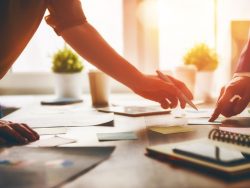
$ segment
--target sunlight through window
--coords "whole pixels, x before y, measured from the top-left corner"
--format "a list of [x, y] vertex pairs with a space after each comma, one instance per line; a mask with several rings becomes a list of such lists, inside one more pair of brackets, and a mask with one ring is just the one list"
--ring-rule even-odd
[[170, 69], [184, 63], [182, 59], [185, 53], [192, 47], [196, 44], [202, 42], [207, 43], [210, 47], [214, 47], [214, 6], [213, 1], [201, 0], [190, 0], [186, 1], [180, 0], [159, 0], [159, 19], [160, 61], [160, 69]]
[[[44, 20], [43, 20], [36, 33], [25, 49], [15, 63], [12, 68], [12, 72], [49, 72], [51, 65], [51, 56], [60, 48], [64, 47], [64, 42], [62, 38], [56, 35], [54, 31], [48, 26]], [[123, 13], [122, 0], [111, 0], [107, 1], [95, 0], [82, 0], [83, 9], [88, 21], [95, 27], [108, 42], [112, 47], [122, 54], [123, 48]], [[87, 63], [84, 64], [88, 69], [92, 66]]]

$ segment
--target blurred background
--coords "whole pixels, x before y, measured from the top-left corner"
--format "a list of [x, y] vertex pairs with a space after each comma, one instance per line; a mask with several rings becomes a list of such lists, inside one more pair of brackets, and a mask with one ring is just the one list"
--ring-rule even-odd
[[[143, 72], [150, 74], [154, 73], [157, 68], [171, 73], [184, 64], [184, 56], [196, 45], [201, 43], [206, 45], [217, 53], [218, 57], [218, 65], [214, 71], [213, 87], [214, 95], [216, 95], [221, 87], [231, 78], [240, 53], [248, 37], [248, 31], [250, 23], [250, 0], [143, 0], [81, 0], [84, 12], [88, 20], [101, 34], [116, 51], [122, 55]], [[21, 55], [17, 60], [12, 68], [0, 82], [0, 94], [30, 94], [53, 93], [53, 86], [51, 66], [51, 60], [53, 55], [56, 51], [64, 46], [64, 42], [43, 20], [35, 35]], [[84, 73], [83, 90], [85, 93], [89, 92], [86, 72], [95, 68], [88, 63], [84, 61]], [[128, 92], [129, 90], [113, 80], [112, 87], [112, 92]]]

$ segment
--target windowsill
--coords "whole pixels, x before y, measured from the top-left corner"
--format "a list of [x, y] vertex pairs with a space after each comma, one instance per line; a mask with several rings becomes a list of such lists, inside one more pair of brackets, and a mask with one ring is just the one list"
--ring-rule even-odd
[[[54, 92], [54, 80], [53, 73], [9, 73], [1, 80], [0, 81], [0, 94], [3, 95], [25, 95], [34, 94], [38, 95], [43, 94], [53, 94]], [[127, 87], [112, 79], [111, 78], [110, 85], [112, 93], [131, 93], [131, 90], [127, 88]], [[89, 91], [89, 82], [87, 74], [84, 71], [83, 76], [83, 93], [88, 95]]]
[[[56, 97], [53, 95], [2, 95], [4, 96], [0, 96], [1, 105], [4, 106], [14, 108], [20, 108], [32, 105], [40, 105], [41, 100], [50, 100]], [[158, 103], [145, 99], [135, 94], [131, 93], [119, 93], [121, 94], [115, 93], [111, 93], [109, 97], [109, 101], [111, 105], [115, 105], [130, 106], [135, 105], [139, 106], [152, 105], [158, 105]], [[86, 104], [91, 107], [91, 98], [90, 94], [84, 94], [83, 93], [82, 98], [85, 104]]]

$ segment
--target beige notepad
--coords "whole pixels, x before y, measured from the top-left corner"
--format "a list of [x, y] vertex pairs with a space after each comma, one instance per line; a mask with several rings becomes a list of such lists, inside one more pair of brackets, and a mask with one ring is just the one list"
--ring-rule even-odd
[[149, 128], [150, 131], [151, 129], [151, 131], [163, 134], [169, 134], [182, 133], [195, 131], [195, 129], [187, 126], [170, 126], [166, 127], [160, 126], [153, 126]]

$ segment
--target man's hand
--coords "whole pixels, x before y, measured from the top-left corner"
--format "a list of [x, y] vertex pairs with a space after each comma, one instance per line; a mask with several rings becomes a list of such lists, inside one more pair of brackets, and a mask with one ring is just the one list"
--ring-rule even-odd
[[0, 120], [0, 144], [2, 145], [6, 144], [7, 145], [17, 144], [18, 145], [27, 144], [27, 143], [35, 141], [39, 139], [39, 135], [25, 124], [19, 123], [15, 123], [8, 121]]
[[[186, 104], [185, 100], [183, 99], [172, 84], [166, 82], [155, 76], [144, 76], [144, 77], [141, 83], [136, 84], [136, 82], [135, 81], [136, 88], [133, 89], [134, 92], [139, 95], [150, 100], [152, 100], [160, 103], [162, 107], [163, 108], [167, 109], [168, 108], [173, 108], [177, 107], [179, 100], [181, 108], [185, 108]], [[176, 87], [178, 87], [191, 101], [193, 98], [192, 94], [189, 90], [185, 85], [184, 83], [174, 78], [169, 76], [170, 79], [172, 80]]]
[[247, 106], [250, 101], [250, 78], [248, 77], [234, 77], [226, 86], [221, 89], [221, 91], [216, 107], [212, 116], [209, 121], [213, 121], [217, 119], [220, 114], [221, 114], [226, 117], [230, 117], [238, 114], [242, 112]]

